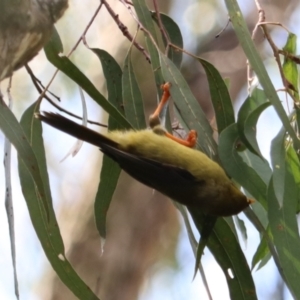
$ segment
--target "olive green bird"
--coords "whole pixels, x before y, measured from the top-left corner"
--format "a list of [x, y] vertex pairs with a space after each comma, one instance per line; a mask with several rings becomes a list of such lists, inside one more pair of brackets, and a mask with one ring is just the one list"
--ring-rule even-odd
[[193, 146], [196, 142], [195, 131], [191, 131], [187, 141], [180, 140], [167, 133], [157, 120], [160, 110], [169, 97], [168, 86], [164, 93], [161, 103], [156, 111], [150, 118], [151, 129], [140, 130], [112, 131], [105, 134], [101, 134], [76, 123], [58, 114], [45, 112], [37, 116], [42, 121], [81, 140], [99, 147], [102, 152], [118, 163], [123, 170], [140, 182], [160, 192], [178, 202], [191, 208], [196, 208], [207, 214], [215, 216], [228, 216], [236, 214], [248, 207], [253, 201], [245, 196], [232, 182], [220, 166], [203, 153], [188, 146]]

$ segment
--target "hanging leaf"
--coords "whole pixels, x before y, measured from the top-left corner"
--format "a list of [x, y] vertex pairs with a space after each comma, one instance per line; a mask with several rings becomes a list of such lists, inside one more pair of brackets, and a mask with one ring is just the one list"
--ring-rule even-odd
[[60, 49], [57, 45], [58, 33], [54, 30], [53, 36], [44, 48], [47, 59], [56, 67], [64, 73], [71, 79], [75, 82], [98, 104], [111, 116], [116, 119], [116, 120], [121, 126], [126, 127], [130, 127], [130, 125], [125, 118], [117, 109], [117, 108], [110, 104], [96, 88], [90, 80], [71, 62], [69, 58], [60, 54]]
[[[266, 210], [266, 206], [267, 208], [266, 197], [267, 186], [262, 178], [256, 171], [253, 167], [253, 163], [254, 159], [249, 154], [249, 152], [244, 151], [243, 154], [247, 153], [247, 160], [243, 160], [242, 156], [239, 154], [238, 149], [240, 141], [236, 124], [233, 124], [222, 132], [219, 138], [219, 154], [222, 165], [225, 169], [229, 176], [231, 177], [243, 187], [258, 201], [263, 205]], [[271, 171], [267, 162], [261, 161], [260, 165], [261, 167], [261, 172], [265, 174], [266, 177], [270, 177]]]
[[229, 94], [227, 86], [225, 82], [218, 71], [214, 66], [204, 59], [198, 58], [198, 60], [202, 65], [206, 73], [210, 91], [211, 100], [214, 108], [218, 130], [219, 134], [226, 128], [235, 122], [234, 112], [232, 103], [231, 98]]
[[238, 130], [241, 140], [244, 144], [249, 150], [263, 159], [263, 157], [260, 151], [256, 138], [256, 127], [258, 119], [260, 115], [265, 109], [271, 105], [267, 100], [265, 94], [262, 90], [256, 88], [249, 97], [245, 100], [238, 113], [238, 117], [237, 124]]
[[143, 101], [141, 92], [138, 85], [136, 77], [134, 72], [132, 63], [131, 58], [131, 50], [129, 50], [124, 62], [123, 74], [122, 79], [122, 93], [123, 103], [126, 119], [132, 124], [133, 128], [138, 129], [145, 129], [146, 126]]
[[[95, 220], [97, 228], [102, 238], [106, 238], [106, 222], [107, 212], [109, 207], [120, 176], [121, 170], [118, 164], [116, 163], [108, 157], [104, 155], [102, 165], [100, 176], [100, 180], [94, 204]], [[106, 82], [108, 94], [108, 101], [117, 108], [123, 116], [124, 112], [122, 96], [122, 71], [119, 65], [111, 55], [102, 49], [91, 49], [98, 57], [101, 63]], [[122, 129], [122, 127], [117, 123], [115, 119], [109, 116], [108, 125], [108, 130]]]
[[[174, 45], [176, 45], [179, 49], [183, 49], [183, 40], [181, 32], [179, 27], [172, 18], [171, 18], [167, 15], [161, 13], [160, 16], [162, 22], [165, 30], [171, 43]], [[174, 65], [175, 64], [179, 69], [182, 61], [182, 51], [178, 50], [171, 46], [169, 49], [168, 54], [168, 58], [173, 61]], [[159, 25], [156, 12], [151, 12], [152, 17], [158, 26], [160, 26]], [[167, 46], [167, 42], [164, 36], [162, 34], [163, 42], [164, 40], [164, 45]]]

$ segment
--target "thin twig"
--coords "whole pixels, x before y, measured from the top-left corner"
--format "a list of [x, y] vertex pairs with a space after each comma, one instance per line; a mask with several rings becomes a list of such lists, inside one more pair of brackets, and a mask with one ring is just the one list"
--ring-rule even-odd
[[[258, 12], [258, 21], [254, 28], [252, 32], [252, 37], [251, 35], [253, 42], [255, 39], [255, 37], [257, 33], [258, 28], [260, 28], [261, 27], [257, 24], [263, 23], [265, 20], [265, 13], [260, 4], [258, 0], [255, 0], [255, 2]], [[253, 81], [252, 72], [252, 68], [250, 64], [248, 58], [246, 62], [247, 66], [247, 75], [248, 89], [248, 93], [250, 93], [250, 89]]]
[[[88, 30], [92, 24], [96, 17], [102, 6], [102, 3], [100, 3], [93, 16], [82, 34], [79, 39], [74, 46], [70, 51], [66, 57], [70, 57], [70, 56], [75, 50], [78, 46], [80, 42], [86, 34]], [[44, 97], [50, 86], [54, 80], [59, 71], [57, 68], [49, 82], [40, 95], [38, 99], [38, 101], [41, 101]]]
[[[35, 87], [40, 94], [44, 88], [45, 90], [45, 86], [42, 83], [34, 74], [32, 70], [27, 63], [26, 65], [25, 63], [25, 68], [31, 78], [32, 81]], [[60, 98], [50, 91], [48, 90], [47, 92], [51, 94], [52, 96], [56, 98], [56, 100], [60, 101]], [[53, 103], [53, 101], [45, 94], [44, 98], [50, 102], [52, 105]]]
[[68, 57], [76, 50], [81, 41], [85, 40], [85, 37], [88, 30], [90, 28], [99, 12], [103, 4], [103, 1], [101, 1], [100, 5], [99, 5], [91, 19], [84, 30], [80, 37], [71, 50], [67, 56]]
[[288, 51], [286, 51], [279, 49], [278, 48], [278, 53], [282, 55], [291, 60], [297, 64], [300, 64], [300, 57], [287, 52]]
[[162, 22], [160, 13], [158, 9], [157, 0], [153, 0], [154, 9], [156, 14], [159, 27], [160, 31], [161, 31], [162, 35], [165, 39], [167, 44], [166, 45], [165, 54], [168, 54], [169, 49], [170, 45], [171, 42]]
[[[82, 117], [75, 114], [63, 108], [57, 104], [50, 98], [45, 94], [44, 97], [50, 104], [60, 111], [65, 113], [72, 117], [82, 120]], [[26, 69], [30, 76], [34, 85], [39, 93], [41, 94], [43, 92], [43, 88], [42, 90], [41, 86], [43, 87], [42, 83], [40, 81], [33, 73], [31, 69], [28, 65], [25, 65]], [[101, 126], [106, 128], [108, 126], [101, 123], [94, 121], [88, 120], [87, 122], [90, 124]], [[58, 100], [59, 98], [49, 91], [47, 92], [50, 92], [54, 98], [55, 96]]]
[[[119, 16], [119, 15], [115, 13], [111, 7], [107, 2], [106, 0], [101, 0], [101, 4], [102, 2], [105, 6], [108, 12], [116, 23], [123, 34], [129, 41], [133, 43], [133, 44], [138, 50], [142, 52], [148, 62], [151, 63], [151, 59], [149, 54], [144, 47], [141, 46], [133, 37], [129, 32], [127, 26], [126, 26], [120, 21]], [[125, 2], [127, 4], [128, 4], [126, 0]]]
[[154, 38], [150, 32], [145, 28], [136, 15], [132, 10], [131, 7], [127, 6], [126, 5], [126, 1], [124, 0], [120, 0], [120, 2], [124, 4], [127, 8], [129, 12], [133, 18], [137, 23], [142, 31], [144, 31], [151, 40], [153, 44], [159, 52], [159, 48]]
[[215, 37], [215, 38], [219, 38], [222, 33], [226, 30], [231, 21], [229, 17], [228, 18], [226, 25], [221, 29], [221, 30]]

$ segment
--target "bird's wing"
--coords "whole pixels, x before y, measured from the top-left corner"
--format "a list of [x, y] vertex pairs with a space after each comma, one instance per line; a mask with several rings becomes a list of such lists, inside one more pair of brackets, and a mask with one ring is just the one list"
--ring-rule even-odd
[[164, 193], [164, 191], [162, 191], [162, 187], [169, 191], [171, 187], [175, 190], [178, 188], [182, 189], [183, 184], [187, 188], [194, 188], [202, 184], [188, 171], [178, 167], [162, 163], [151, 159], [145, 158], [126, 152], [115, 147], [110, 145], [104, 144], [101, 148], [102, 152], [110, 157], [118, 163], [122, 169], [134, 178], [142, 183], [155, 189], [159, 190]]

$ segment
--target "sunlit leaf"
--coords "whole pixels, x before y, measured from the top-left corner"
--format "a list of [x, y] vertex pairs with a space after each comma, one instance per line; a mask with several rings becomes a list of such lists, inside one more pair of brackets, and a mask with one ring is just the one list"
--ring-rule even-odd
[[[36, 172], [39, 170], [40, 181], [36, 181], [28, 169], [25, 165], [20, 152], [18, 157], [19, 163], [19, 173], [22, 190], [28, 209], [32, 223], [43, 248], [46, 255], [50, 263], [60, 279], [79, 299], [91, 299], [96, 300], [98, 298], [82, 280], [72, 267], [66, 257], [64, 246], [60, 231], [52, 204], [51, 194], [49, 184], [42, 134], [42, 129], [41, 122], [33, 116], [39, 106], [35, 103], [24, 112], [21, 120], [21, 124], [24, 130], [27, 139], [29, 140], [32, 147], [31, 151], [33, 152], [38, 164]], [[41, 195], [46, 198], [48, 209], [48, 217], [41, 199]], [[22, 136], [25, 145], [25, 136]]]

